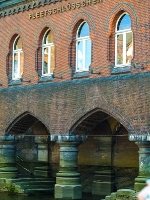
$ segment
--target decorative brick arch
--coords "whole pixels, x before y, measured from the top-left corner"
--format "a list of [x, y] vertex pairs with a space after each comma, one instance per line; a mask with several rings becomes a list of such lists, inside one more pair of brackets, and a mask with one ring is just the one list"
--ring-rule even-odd
[[21, 37], [23, 46], [23, 51], [26, 47], [26, 42], [27, 44], [26, 40], [26, 36], [20, 27], [15, 27], [14, 29], [10, 29], [11, 31], [7, 37], [6, 38], [6, 49], [9, 50], [11, 41], [15, 35], [19, 35]]
[[6, 124], [5, 131], [4, 135], [5, 134], [7, 135], [10, 129], [20, 120], [27, 115], [30, 115], [38, 120], [45, 126], [49, 133], [51, 133], [50, 127], [46, 121], [38, 115], [38, 116], [34, 113], [27, 111], [20, 113], [19, 115], [17, 114], [13, 116], [10, 117], [12, 118], [8, 120]]
[[8, 80], [9, 83], [12, 79], [12, 62], [13, 58], [12, 54], [13, 50], [13, 45], [15, 40], [17, 36], [20, 36], [22, 43], [22, 49], [25, 57], [26, 42], [27, 44], [26, 39], [26, 37], [24, 33], [21, 29], [20, 27], [14, 27], [16, 28], [12, 29], [10, 33], [6, 39], [6, 50], [7, 54], [6, 59], [6, 72]]
[[119, 18], [117, 17], [118, 15], [122, 10], [123, 13], [123, 11], [128, 13], [130, 16], [132, 20], [132, 27], [137, 28], [138, 26], [138, 18], [135, 11], [131, 5], [126, 3], [127, 2], [121, 2], [115, 6], [110, 12], [106, 20], [105, 29], [105, 31], [109, 37], [112, 31], [112, 26], [113, 28], [114, 20], [116, 22], [115, 18]]
[[69, 65], [71, 69], [72, 73], [72, 76], [75, 71], [76, 61], [76, 36], [77, 30], [81, 23], [84, 21], [88, 23], [90, 31], [90, 35], [95, 34], [95, 26], [94, 21], [90, 15], [88, 13], [81, 11], [82, 12], [78, 12], [73, 18], [70, 24], [69, 23], [68, 29], [66, 35], [66, 41], [67, 39], [70, 44], [68, 44], [69, 46], [68, 55]]
[[34, 36], [34, 42], [36, 47], [35, 54], [35, 69], [39, 77], [41, 77], [42, 73], [42, 43], [43, 37], [46, 31], [49, 29], [51, 30], [54, 38], [54, 46], [58, 36], [58, 32], [54, 24], [54, 23], [49, 20], [45, 20], [47, 21], [42, 22], [37, 29], [37, 30]]
[[128, 133], [128, 134], [136, 132], [135, 131], [135, 130], [131, 123], [129, 119], [120, 112], [119, 111], [117, 108], [112, 105], [108, 104], [107, 100], [101, 96], [96, 96], [96, 98], [94, 97], [88, 98], [87, 102], [85, 102], [85, 106], [82, 107], [78, 109], [76, 113], [75, 113], [71, 116], [69, 121], [66, 124], [66, 132], [69, 131], [71, 132], [73, 130], [85, 119], [89, 116], [98, 111], [105, 113], [111, 116], [119, 122], [127, 129]]
[[80, 12], [79, 12], [73, 17], [71, 22], [68, 27], [67, 34], [65, 35], [67, 35], [66, 39], [69, 40], [73, 39], [72, 38], [72, 35], [74, 31], [76, 24], [78, 24], [78, 22], [82, 20], [82, 21], [86, 21], [88, 24], [90, 29], [90, 33], [91, 32], [95, 34], [95, 25], [94, 21], [90, 15], [87, 13], [82, 11]]
[[48, 28], [52, 31], [54, 38], [54, 44], [57, 39], [58, 35], [58, 31], [55, 25], [52, 21], [48, 20], [43, 21], [45, 22], [40, 23], [38, 27], [37, 26], [36, 31], [34, 37], [34, 43], [36, 47], [38, 47], [39, 41], [40, 36], [42, 31], [46, 28]]

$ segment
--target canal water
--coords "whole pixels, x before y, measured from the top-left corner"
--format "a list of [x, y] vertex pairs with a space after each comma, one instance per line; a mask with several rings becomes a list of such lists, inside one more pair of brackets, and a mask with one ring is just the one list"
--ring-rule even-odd
[[[38, 195], [30, 196], [14, 195], [9, 195], [5, 193], [0, 193], [0, 200], [55, 200], [53, 196], [54, 195]], [[101, 198], [99, 197], [95, 197], [97, 196], [93, 197], [92, 195], [88, 194], [83, 194], [83, 196], [82, 200], [101, 200]]]
[[0, 200], [53, 200], [55, 199], [51, 196], [50, 198], [50, 195], [41, 195], [43, 196], [39, 195], [29, 196], [15, 195], [10, 195], [3, 193], [4, 194], [0, 194]]

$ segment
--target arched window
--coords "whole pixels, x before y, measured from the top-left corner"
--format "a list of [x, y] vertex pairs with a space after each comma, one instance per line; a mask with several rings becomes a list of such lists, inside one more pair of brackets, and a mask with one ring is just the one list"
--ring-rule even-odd
[[84, 71], [88, 71], [91, 63], [91, 40], [89, 36], [90, 36], [90, 32], [88, 24], [86, 22], [82, 22], [79, 27], [77, 31], [76, 38], [76, 70], [77, 72]]
[[126, 13], [123, 13], [119, 18], [116, 24], [116, 28], [115, 32], [116, 36], [115, 41], [115, 66], [129, 66], [131, 65], [131, 61], [133, 57], [133, 34], [131, 30], [131, 20], [130, 16]]
[[53, 74], [53, 73], [55, 66], [55, 51], [53, 41], [53, 36], [52, 32], [48, 29], [45, 34], [43, 38], [42, 45], [42, 75], [44, 76], [48, 75]]
[[20, 79], [22, 76], [23, 72], [24, 56], [22, 49], [22, 41], [20, 37], [21, 36], [17, 36], [13, 44], [13, 65], [12, 74], [12, 78], [13, 80]]

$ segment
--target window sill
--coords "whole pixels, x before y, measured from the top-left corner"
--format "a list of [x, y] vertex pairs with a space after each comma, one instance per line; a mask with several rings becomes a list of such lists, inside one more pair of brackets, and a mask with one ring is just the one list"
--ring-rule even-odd
[[77, 72], [73, 75], [73, 79], [86, 78], [89, 76], [89, 72], [88, 71], [86, 72]]
[[21, 77], [20, 79], [15, 80], [11, 80], [9, 84], [7, 85], [10, 86], [15, 86], [23, 84], [22, 83]]
[[111, 73], [112, 75], [115, 74], [113, 75], [117, 74], [121, 74], [130, 73], [131, 71], [131, 66], [125, 66], [123, 67], [113, 67]]
[[41, 76], [38, 82], [38, 83], [51, 82], [53, 79], [53, 75], [48, 75], [50, 76]]

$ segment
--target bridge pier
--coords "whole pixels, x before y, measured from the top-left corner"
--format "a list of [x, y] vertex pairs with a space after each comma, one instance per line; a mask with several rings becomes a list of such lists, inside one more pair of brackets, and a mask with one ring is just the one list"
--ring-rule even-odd
[[48, 164], [49, 160], [48, 158], [49, 154], [49, 137], [36, 136], [35, 139], [36, 144], [37, 142], [38, 148], [38, 161], [42, 163], [43, 163], [44, 166], [35, 167], [34, 176], [37, 177], [50, 177], [51, 175], [50, 167], [49, 166], [49, 162]]
[[51, 140], [56, 141], [59, 145], [60, 149], [59, 150], [60, 154], [60, 158], [59, 165], [60, 166], [59, 171], [56, 175], [55, 194], [55, 198], [58, 199], [68, 198], [69, 199], [81, 199], [82, 197], [82, 186], [80, 180], [80, 174], [78, 171], [78, 147], [82, 142], [86, 140], [86, 136], [73, 135], [67, 134], [63, 134], [61, 135], [53, 135], [51, 136]]
[[99, 170], [95, 171], [94, 180], [92, 184], [92, 194], [95, 195], [103, 196], [103, 197], [112, 192], [113, 192], [115, 185], [115, 180], [114, 173], [112, 167], [112, 158], [113, 146], [115, 142], [113, 137], [107, 136], [103, 136], [105, 137], [94, 137], [94, 141], [97, 146], [99, 151], [100, 151], [101, 155], [101, 156], [105, 157], [105, 168], [107, 169]]
[[144, 187], [147, 179], [150, 179], [150, 141], [139, 141], [135, 143], [138, 145], [139, 149], [139, 174], [137, 178], [135, 178], [135, 180], [134, 189], [138, 192]]
[[0, 136], [0, 178], [16, 178], [18, 175], [18, 170], [15, 165], [15, 155], [14, 136]]

